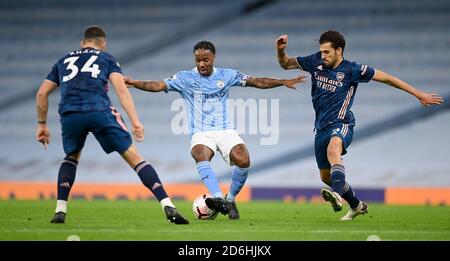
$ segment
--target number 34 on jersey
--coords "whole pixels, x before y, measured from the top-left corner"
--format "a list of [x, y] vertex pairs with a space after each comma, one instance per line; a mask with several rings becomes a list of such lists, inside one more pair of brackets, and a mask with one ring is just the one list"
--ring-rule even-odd
[[[91, 50], [85, 49], [87, 50], [82, 50], [71, 52], [70, 55], [73, 55], [89, 53], [93, 53], [97, 54], [90, 57], [86, 62], [81, 69], [81, 72], [91, 72], [91, 77], [96, 78], [100, 72], [98, 64], [93, 63], [97, 60], [98, 56], [97, 55], [101, 52], [96, 50]], [[66, 70], [70, 70], [70, 71], [69, 75], [63, 76], [63, 82], [65, 82], [69, 81], [75, 77], [78, 73], [80, 71], [79, 69], [75, 64], [75, 63], [79, 58], [79, 56], [74, 56], [72, 57], [66, 58], [63, 63], [66, 64], [68, 63]]]

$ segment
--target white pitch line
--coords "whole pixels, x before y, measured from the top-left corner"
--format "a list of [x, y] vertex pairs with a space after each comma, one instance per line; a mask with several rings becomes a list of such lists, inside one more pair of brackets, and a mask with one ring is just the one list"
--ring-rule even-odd
[[[204, 231], [185, 229], [179, 230], [179, 231], [171, 229], [158, 229], [154, 230], [148, 229], [149, 230], [135, 229], [103, 229], [93, 228], [71, 229], [25, 229], [0, 229], [0, 232], [9, 233], [24, 233], [37, 232], [35, 233], [44, 232], [60, 232], [64, 233], [75, 232], [97, 232], [120, 233], [126, 232], [139, 233], [148, 233], [149, 231], [156, 232], [173, 234], [174, 233], [204, 233]], [[334, 230], [294, 230], [296, 231], [288, 230], [264, 230], [263, 233], [283, 233], [290, 232], [301, 233], [324, 234], [350, 233], [353, 234], [383, 234], [381, 233], [390, 234], [448, 234], [450, 237], [450, 231], [433, 231], [413, 230], [409, 231], [395, 230], [358, 230], [354, 231]], [[246, 230], [241, 229], [231, 230], [228, 229], [224, 230], [220, 230], [220, 233], [234, 233], [238, 232], [251, 233], [261, 233], [261, 231], [255, 230]]]

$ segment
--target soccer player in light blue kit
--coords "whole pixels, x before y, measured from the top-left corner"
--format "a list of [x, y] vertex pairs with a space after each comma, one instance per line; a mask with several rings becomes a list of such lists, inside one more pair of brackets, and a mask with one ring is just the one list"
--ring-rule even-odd
[[[205, 199], [207, 206], [212, 209], [228, 215], [230, 219], [239, 219], [240, 215], [236, 206], [235, 198], [243, 187], [248, 175], [250, 163], [249, 153], [245, 144], [229, 120], [226, 102], [231, 87], [235, 86], [244, 87], [249, 86], [263, 89], [276, 87], [284, 85], [294, 89], [296, 84], [304, 81], [305, 76], [301, 76], [287, 80], [267, 78], [257, 78], [246, 75], [232, 69], [215, 68], [214, 63], [216, 50], [214, 45], [207, 41], [202, 41], [195, 44], [194, 51], [196, 68], [188, 71], [181, 71], [162, 81], [142, 81], [125, 78], [126, 84], [148, 92], [173, 91], [181, 94], [188, 106], [189, 128], [191, 139], [191, 155], [195, 159], [198, 172], [203, 182], [214, 197]], [[225, 199], [213, 170], [210, 165], [210, 161], [216, 151], [220, 152], [224, 160], [230, 165], [236, 165], [232, 173], [232, 182], [228, 193]]]
[[144, 185], [153, 193], [160, 203], [166, 215], [167, 219], [176, 224], [189, 224], [188, 220], [181, 216], [167, 194], [154, 168], [141, 157], [132, 141], [131, 136], [119, 113], [112, 105], [107, 93], [108, 89], [108, 80], [111, 82], [120, 100], [122, 106], [128, 115], [132, 125], [132, 131], [137, 141], [142, 141], [144, 137], [144, 128], [140, 121], [136, 112], [133, 100], [125, 84], [121, 69], [115, 58], [106, 52], [106, 32], [98, 26], [89, 26], [84, 33], [84, 38], [81, 42], [81, 49], [73, 51], [65, 55], [55, 64], [37, 92], [36, 99], [38, 122], [36, 133], [36, 139], [46, 148], [50, 141], [50, 132], [47, 126], [48, 97], [58, 86], [61, 91], [61, 100], [59, 106], [59, 111], [64, 151], [66, 155], [60, 166], [57, 187], [57, 204], [54, 216], [50, 223], [65, 223], [68, 197], [75, 180], [77, 167], [87, 135], [91, 132], [98, 141], [106, 153], [118, 152], [127, 163], [134, 169]]
[[338, 31], [326, 31], [319, 38], [320, 52], [304, 57], [288, 57], [285, 52], [288, 39], [287, 35], [280, 36], [276, 41], [276, 47], [278, 54], [278, 60], [281, 67], [286, 70], [291, 69], [300, 69], [311, 74], [312, 87], [311, 91], [313, 106], [316, 112], [315, 129], [315, 151], [316, 161], [320, 171], [321, 180], [333, 189], [322, 189], [321, 193], [324, 199], [330, 202], [335, 212], [343, 209], [342, 197], [350, 204], [349, 212], [340, 220], [352, 220], [357, 216], [368, 212], [367, 204], [359, 200], [346, 180], [345, 170], [341, 156], [345, 154], [352, 140], [355, 121], [351, 108], [358, 84], [373, 80], [387, 84], [404, 91], [416, 97], [422, 105], [427, 107], [431, 105], [439, 105], [444, 100], [439, 95], [426, 93], [416, 89], [403, 81], [393, 76], [365, 65], [345, 60], [343, 56], [345, 45], [345, 38]]

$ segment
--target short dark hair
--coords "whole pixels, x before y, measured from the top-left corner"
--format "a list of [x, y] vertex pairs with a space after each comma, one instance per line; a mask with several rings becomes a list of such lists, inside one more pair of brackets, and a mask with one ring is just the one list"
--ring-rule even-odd
[[106, 38], [106, 33], [101, 27], [94, 25], [90, 26], [84, 31], [84, 40], [99, 40], [99, 38]]
[[322, 44], [330, 42], [332, 47], [335, 49], [339, 48], [340, 46], [342, 49], [343, 52], [345, 48], [345, 39], [343, 35], [339, 32], [334, 30], [330, 30], [321, 34], [319, 41], [320, 44]]
[[209, 50], [211, 53], [215, 54], [216, 52], [215, 46], [211, 42], [203, 40], [203, 41], [198, 42], [194, 47], [193, 51], [195, 52], [196, 50], [201, 49]]

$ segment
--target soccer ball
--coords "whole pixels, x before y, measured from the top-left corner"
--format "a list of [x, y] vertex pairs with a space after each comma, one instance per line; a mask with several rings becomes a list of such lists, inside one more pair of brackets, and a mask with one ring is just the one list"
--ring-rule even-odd
[[196, 197], [193, 203], [193, 212], [195, 216], [199, 219], [211, 219], [209, 220], [215, 219], [218, 215], [219, 212], [208, 208], [205, 202], [206, 198], [210, 198], [213, 197], [209, 194], [203, 194]]

